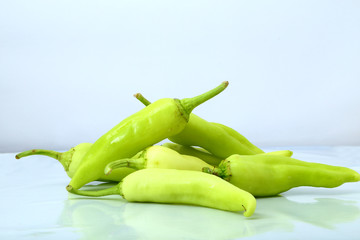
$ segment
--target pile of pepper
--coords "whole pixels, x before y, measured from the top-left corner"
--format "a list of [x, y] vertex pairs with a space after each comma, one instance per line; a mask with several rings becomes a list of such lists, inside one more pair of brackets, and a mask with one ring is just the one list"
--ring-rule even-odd
[[[165, 98], [151, 103], [139, 93], [134, 96], [147, 107], [123, 120], [93, 143], [82, 143], [62, 153], [49, 150], [35, 149], [16, 154], [17, 159], [32, 155], [45, 155], [59, 160], [71, 180], [66, 189], [71, 193], [88, 196], [101, 196], [118, 194], [128, 201], [135, 202], [148, 202], [196, 205], [230, 211], [242, 211], [247, 218], [254, 213], [256, 206], [256, 197], [268, 197], [277, 195], [294, 187], [305, 186], [333, 188], [348, 182], [360, 181], [360, 174], [349, 168], [302, 161], [292, 158], [292, 151], [286, 150], [266, 153], [235, 130], [222, 124], [209, 122], [191, 113], [194, 108], [219, 94], [228, 86], [228, 82], [223, 82], [217, 87], [203, 94], [192, 98], [178, 99]], [[118, 182], [116, 186], [97, 191], [79, 190], [85, 185], [94, 181], [107, 181]], [[166, 139], [172, 141], [161, 145], [157, 144]]]

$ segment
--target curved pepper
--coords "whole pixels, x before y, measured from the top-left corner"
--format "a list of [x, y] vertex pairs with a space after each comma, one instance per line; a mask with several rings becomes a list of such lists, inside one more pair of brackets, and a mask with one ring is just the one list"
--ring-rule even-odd
[[120, 195], [129, 202], [148, 202], [197, 205], [212, 208], [229, 211], [243, 211], [244, 216], [249, 217], [254, 213], [256, 206], [256, 199], [249, 193], [240, 189], [225, 181], [215, 176], [196, 171], [168, 169], [144, 169], [135, 172], [127, 176], [117, 185], [107, 189], [96, 191], [87, 191], [67, 188], [68, 192], [86, 196], [94, 196], [96, 197], [110, 195]]
[[305, 186], [331, 188], [339, 186], [347, 182], [355, 182], [360, 181], [360, 174], [353, 170], [345, 167], [335, 166], [298, 160], [293, 158], [276, 155], [233, 155], [219, 163], [219, 167], [211, 168], [204, 168], [202, 171], [216, 175], [228, 181], [234, 185], [252, 194], [256, 197], [265, 197], [277, 195], [296, 187]]
[[188, 170], [201, 171], [205, 167], [214, 167], [206, 163], [199, 158], [193, 156], [185, 155], [180, 154], [176, 151], [166, 147], [157, 145], [149, 147], [135, 155], [133, 158], [126, 159], [122, 159], [111, 162], [105, 167], [105, 175], [111, 174], [112, 170], [120, 169], [125, 167], [132, 168], [138, 170], [142, 169], [155, 168], [169, 169]]
[[[188, 123], [184, 129], [179, 133], [168, 138], [171, 141], [186, 146], [198, 146], [203, 148], [213, 154], [217, 157], [223, 159], [232, 155], [233, 154], [252, 155], [261, 153], [265, 153], [240, 134], [228, 127], [221, 124], [213, 123], [207, 121], [194, 114], [190, 114], [190, 118]], [[138, 93], [134, 95], [134, 96], [147, 107], [150, 103], [142, 94]]]
[[134, 114], [126, 118], [96, 141], [85, 155], [78, 169], [67, 187], [77, 189], [90, 182], [100, 178], [103, 174], [104, 169], [107, 164], [112, 161], [123, 158], [128, 158], [133, 156], [140, 151], [147, 147], [157, 143], [169, 137], [177, 134], [184, 129], [188, 121], [191, 111], [197, 106], [215, 96], [224, 90], [229, 83], [224, 81], [221, 85], [201, 95], [191, 98], [186, 98], [181, 100], [168, 98], [161, 99], [153, 103]]
[[[76, 146], [65, 152], [59, 152], [51, 150], [38, 149], [34, 149], [22, 152], [16, 155], [15, 158], [18, 159], [29, 156], [34, 155], [42, 155], [50, 157], [55, 159], [59, 161], [62, 165], [68, 176], [72, 178], [78, 169], [81, 162], [86, 153], [88, 152], [92, 145], [92, 143], [81, 143]], [[119, 182], [126, 176], [135, 170], [128, 168], [117, 169], [117, 170], [113, 171], [111, 175], [103, 175], [96, 181], [102, 181], [106, 182], [111, 181]]]
[[[183, 155], [188, 155], [196, 157], [201, 159], [209, 164], [214, 166], [218, 166], [223, 159], [217, 157], [204, 149], [197, 147], [186, 146], [179, 144], [167, 142], [167, 143], [162, 144], [162, 146], [172, 149]], [[264, 153], [260, 153], [260, 155], [264, 154], [265, 155], [279, 155], [283, 156], [290, 157], [294, 154], [291, 150], [279, 150], [277, 151], [268, 152]]]
[[219, 158], [203, 149], [198, 147], [184, 146], [184, 145], [168, 142], [165, 143], [161, 145], [168, 148], [169, 148], [183, 155], [187, 155], [191, 156], [196, 157], [213, 166], [218, 166], [219, 164], [223, 159]]

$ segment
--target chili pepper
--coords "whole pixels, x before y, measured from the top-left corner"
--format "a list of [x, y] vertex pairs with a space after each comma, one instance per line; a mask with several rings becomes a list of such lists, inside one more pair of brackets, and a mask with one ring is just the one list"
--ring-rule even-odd
[[290, 150], [279, 150], [275, 151], [269, 152], [258, 154], [261, 155], [275, 155], [287, 157], [291, 157], [293, 154], [294, 153]]
[[153, 103], [134, 114], [126, 118], [102, 136], [96, 141], [85, 155], [78, 169], [67, 187], [77, 189], [90, 182], [100, 178], [103, 174], [104, 168], [108, 163], [117, 159], [132, 157], [137, 153], [145, 148], [163, 140], [182, 131], [187, 124], [191, 111], [197, 106], [215, 96], [224, 90], [229, 83], [224, 81], [221, 85], [205, 93], [193, 98], [186, 98], [181, 100], [177, 99], [163, 98]]
[[344, 167], [328, 165], [319, 163], [307, 162], [288, 157], [272, 155], [233, 155], [219, 163], [219, 167], [211, 168], [204, 168], [203, 171], [212, 174], [216, 175], [238, 187], [252, 194], [256, 197], [262, 197], [273, 196], [289, 190], [295, 187], [305, 186], [331, 188], [339, 186], [347, 182], [355, 182], [360, 180], [360, 175], [354, 170]]
[[[179, 145], [165, 143], [165, 146], [180, 152], [182, 154], [189, 154], [198, 157], [212, 165], [216, 165], [225, 158], [220, 156], [230, 156], [233, 154], [239, 154], [243, 155], [252, 154], [266, 154], [281, 155], [291, 157], [293, 152], [289, 150], [282, 150], [264, 153], [264, 152], [253, 144], [242, 135], [233, 129], [220, 123], [208, 122], [204, 120], [192, 113], [188, 124], [182, 132], [168, 139]], [[146, 106], [152, 103], [145, 98], [142, 94], [138, 93], [133, 95]], [[207, 154], [212, 150], [205, 148], [208, 146], [216, 146], [217, 152], [221, 152], [216, 156], [215, 152], [212, 156]], [[199, 146], [203, 148], [194, 148], [191, 146]], [[221, 144], [218, 143], [219, 139], [223, 139]], [[239, 142], [233, 143], [235, 138]], [[214, 134], [207, 133], [213, 130]], [[200, 154], [197, 150], [201, 150]], [[246, 146], [247, 150], [243, 148]], [[252, 150], [252, 153], [248, 152]], [[197, 137], [202, 136], [204, 137]]]
[[[194, 114], [191, 114], [189, 121], [185, 128], [179, 133], [168, 138], [171, 141], [186, 146], [198, 146], [205, 149], [219, 158], [224, 159], [234, 154], [238, 154], [251, 155], [261, 153], [265, 153], [253, 144], [239, 133], [235, 134], [236, 130], [230, 131], [230, 127], [225, 127], [220, 124], [214, 124], [203, 119]], [[151, 103], [141, 94], [137, 92], [134, 96], [146, 106]]]
[[245, 137], [241, 134], [235, 130], [229, 127], [219, 123], [213, 122], [210, 123], [222, 129], [226, 132], [231, 136], [238, 140], [239, 142], [243, 144], [248, 148], [254, 152], [258, 154], [260, 153], [264, 153], [265, 152], [253, 144]]
[[95, 197], [118, 194], [128, 201], [133, 202], [151, 202], [160, 203], [187, 204], [196, 205], [230, 211], [244, 211], [244, 216], [248, 217], [254, 213], [256, 206], [256, 199], [249, 193], [240, 189], [225, 181], [215, 176], [201, 172], [187, 170], [165, 169], [142, 169], [127, 176], [117, 185], [110, 188], [97, 191], [91, 191], [79, 190], [71, 188], [67, 188], [68, 192], [86, 196], [95, 196]]
[[[211, 165], [216, 166], [218, 166], [223, 159], [219, 158], [205, 150], [205, 149], [197, 147], [186, 146], [179, 144], [167, 142], [163, 144], [162, 145], [162, 146], [173, 149], [174, 150], [181, 154], [193, 156], [199, 158], [204, 161]], [[284, 156], [291, 157], [293, 153], [291, 150], [279, 150], [277, 151], [268, 152], [264, 153], [260, 153], [260, 154], [271, 155], [279, 155]]]
[[218, 166], [219, 164], [223, 159], [219, 158], [212, 154], [201, 148], [196, 147], [186, 146], [179, 144], [167, 142], [167, 143], [162, 144], [162, 146], [169, 148], [183, 155], [187, 155], [191, 156], [196, 157], [213, 166]]
[[[62, 165], [68, 176], [72, 178], [77, 170], [85, 154], [88, 152], [92, 145], [91, 143], [81, 143], [76, 146], [65, 152], [59, 152], [51, 150], [38, 149], [34, 149], [22, 152], [16, 155], [15, 158], [18, 159], [29, 156], [34, 155], [42, 155], [50, 157], [55, 159], [59, 161]], [[97, 181], [114, 181], [118, 182], [122, 179], [127, 175], [135, 170], [128, 168], [122, 168], [112, 172], [112, 174], [108, 175], [102, 175]]]
[[187, 170], [202, 171], [202, 167], [214, 167], [210, 165], [198, 158], [193, 156], [185, 155], [180, 154], [174, 150], [163, 146], [155, 145], [149, 147], [135, 155], [133, 158], [123, 159], [118, 160], [110, 162], [105, 168], [105, 174], [107, 175], [111, 173], [115, 169], [120, 169], [125, 167], [132, 168], [137, 170], [151, 168], [174, 169], [183, 170]]

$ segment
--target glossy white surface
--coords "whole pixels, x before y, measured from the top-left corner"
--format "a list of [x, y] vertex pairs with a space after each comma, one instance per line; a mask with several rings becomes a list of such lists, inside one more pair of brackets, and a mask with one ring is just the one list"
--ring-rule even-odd
[[[253, 239], [359, 239], [360, 233], [360, 183], [348, 183], [333, 189], [302, 187], [290, 190], [278, 197], [258, 199], [258, 206], [254, 215], [247, 219], [240, 213], [235, 213], [194, 206], [176, 205], [128, 203], [119, 196], [113, 196], [98, 198], [89, 198], [68, 194], [65, 189], [69, 179], [57, 161], [43, 156], [36, 156], [15, 160], [15, 153], [0, 154], [1, 183], [0, 226], [0, 239], [236, 239], [240, 238]], [[294, 151], [294, 157], [301, 160], [318, 162], [349, 167], [360, 172], [360, 147], [283, 147], [264, 149], [268, 151], [283, 149], [289, 149]]]

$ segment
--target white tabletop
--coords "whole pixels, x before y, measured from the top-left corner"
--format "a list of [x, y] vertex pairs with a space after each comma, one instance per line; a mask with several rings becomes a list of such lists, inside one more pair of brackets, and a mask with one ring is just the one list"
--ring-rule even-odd
[[[180, 205], [140, 203], [128, 203], [119, 196], [110, 196], [98, 198], [90, 198], [69, 194], [65, 189], [69, 179], [59, 163], [55, 160], [42, 156], [33, 156], [19, 160], [14, 160], [15, 153], [2, 153], [0, 157], [1, 200], [0, 209], [0, 239], [158, 239], [318, 239], [360, 239], [360, 183], [348, 183], [333, 189], [302, 187], [290, 190], [277, 197], [257, 199], [257, 208], [255, 213], [251, 218], [246, 218], [240, 213], [227, 212], [203, 207]], [[276, 148], [265, 148], [266, 151], [289, 149], [294, 151], [294, 158], [306, 161], [317, 162], [348, 167], [360, 172], [360, 147], [278, 147]]]

